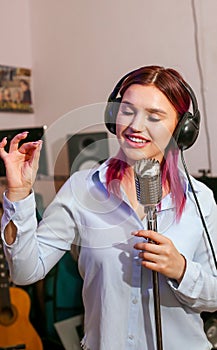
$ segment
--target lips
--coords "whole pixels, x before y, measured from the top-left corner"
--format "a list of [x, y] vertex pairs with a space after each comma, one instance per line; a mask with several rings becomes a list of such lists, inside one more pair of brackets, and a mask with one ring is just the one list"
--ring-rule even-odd
[[149, 143], [150, 143], [150, 140], [147, 139], [141, 136], [135, 135], [131, 135], [125, 134], [125, 138], [128, 144], [129, 144], [134, 147], [143, 147]]

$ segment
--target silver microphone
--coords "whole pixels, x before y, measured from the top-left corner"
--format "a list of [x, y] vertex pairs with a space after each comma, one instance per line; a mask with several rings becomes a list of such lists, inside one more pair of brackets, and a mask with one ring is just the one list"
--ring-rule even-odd
[[[162, 198], [162, 189], [161, 180], [160, 163], [153, 159], [143, 159], [136, 162], [134, 166], [135, 178], [136, 191], [138, 200], [144, 207], [145, 212], [148, 216], [153, 215], [156, 211], [156, 207], [160, 202]], [[148, 226], [152, 225], [147, 229], [153, 229], [152, 224], [154, 224], [149, 222], [149, 216], [148, 219]], [[156, 222], [155, 225], [156, 227]]]
[[143, 159], [136, 162], [134, 166], [135, 176], [135, 182], [136, 186], [137, 198], [140, 203], [145, 206], [149, 206], [156, 205], [161, 201], [162, 195], [161, 177], [160, 168], [160, 164], [158, 161], [151, 159]]

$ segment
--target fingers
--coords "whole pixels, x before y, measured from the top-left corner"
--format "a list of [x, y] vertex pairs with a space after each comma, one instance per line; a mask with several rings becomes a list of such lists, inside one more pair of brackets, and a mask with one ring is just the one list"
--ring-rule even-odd
[[[12, 152], [17, 150], [19, 146], [19, 142], [27, 137], [29, 132], [27, 131], [24, 132], [19, 134], [18, 134], [14, 136], [10, 143], [9, 152]], [[4, 149], [4, 148], [7, 144], [7, 137], [4, 137], [0, 143], [0, 152], [4, 155], [6, 153]]]
[[40, 140], [36, 142], [33, 142], [33, 146], [36, 148], [33, 150], [32, 157], [30, 163], [31, 166], [35, 166], [35, 168], [38, 167], [39, 160], [40, 156], [40, 152], [42, 147], [42, 142], [43, 144], [42, 140]]
[[17, 152], [17, 151], [25, 155], [27, 155], [30, 162], [31, 163], [35, 162], [36, 166], [37, 164], [40, 156], [40, 152], [42, 145], [43, 140], [40, 140], [32, 142], [28, 142], [24, 143], [19, 147], [19, 142], [25, 139], [28, 135], [28, 131], [18, 134], [11, 140], [9, 148], [9, 152], [6, 152], [4, 148], [7, 144], [7, 137], [4, 137], [0, 143], [0, 156], [5, 162], [9, 155], [10, 154], [14, 153], [12, 152]]
[[5, 145], [6, 147], [7, 141], [7, 137], [4, 137], [2, 141], [0, 143], [0, 156], [3, 160], [4, 158], [7, 153], [4, 149]]
[[4, 148], [6, 146], [7, 142], [7, 137], [4, 137], [0, 143], [0, 148]]
[[[140, 237], [144, 237], [145, 240], [143, 242], [139, 242], [134, 245], [134, 248], [140, 251], [139, 256], [141, 259], [145, 261], [143, 265], [147, 262], [155, 262], [157, 258], [161, 253], [161, 247], [162, 239], [161, 235], [156, 232], [152, 231], [141, 230], [133, 233], [134, 236]], [[152, 244], [155, 243], [157, 244]]]
[[157, 244], [160, 244], [164, 242], [165, 241], [165, 237], [162, 235], [154, 231], [148, 230], [140, 230], [132, 233], [132, 235], [139, 237], [144, 237], [144, 239], [152, 241]]
[[33, 168], [36, 172], [37, 171], [39, 162], [41, 147], [42, 149], [42, 140], [41, 140], [33, 142], [25, 143], [19, 148], [19, 152], [25, 155], [25, 159], [28, 160], [29, 166]]
[[42, 144], [42, 140], [37, 140], [39, 141], [30, 142], [22, 144], [19, 149], [19, 152], [25, 154], [31, 154], [35, 153], [35, 152], [37, 149], [40, 155], [41, 146]]
[[18, 134], [15, 136], [13, 138], [10, 143], [9, 152], [12, 152], [17, 150], [19, 146], [19, 142], [27, 137], [29, 132], [27, 131], [24, 132], [19, 134]]
[[142, 242], [135, 244], [134, 248], [140, 251], [146, 252], [150, 252], [151, 254], [155, 254], [157, 255], [161, 253], [161, 250], [160, 245], [154, 244], [147, 242], [140, 243]]
[[144, 237], [144, 241], [142, 243], [141, 241], [135, 244], [134, 247], [135, 249], [140, 250], [151, 252], [154, 254], [161, 254], [163, 248], [165, 254], [169, 254], [171, 250], [173, 247], [173, 245], [170, 239], [154, 231], [144, 230], [142, 230], [131, 233], [135, 236], [140, 237]]
[[142, 266], [151, 270], [159, 272], [170, 278], [176, 279], [179, 284], [185, 272], [186, 264], [185, 259], [176, 248], [173, 243], [169, 238], [162, 235], [158, 233], [153, 231], [140, 230], [133, 233], [134, 236], [141, 237], [145, 238], [143, 242], [138, 242], [133, 247], [139, 251], [138, 255], [141, 260], [141, 264]]

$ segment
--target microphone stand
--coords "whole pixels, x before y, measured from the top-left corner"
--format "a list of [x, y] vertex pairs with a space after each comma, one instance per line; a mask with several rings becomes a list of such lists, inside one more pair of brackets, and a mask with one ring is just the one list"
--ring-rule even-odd
[[[157, 350], [163, 350], [162, 337], [161, 315], [160, 306], [160, 302], [159, 283], [159, 279], [158, 272], [152, 270], [153, 290], [154, 304], [155, 318], [156, 334]], [[145, 212], [147, 215], [147, 226], [148, 230], [151, 230], [157, 232], [157, 222], [156, 207], [154, 206], [147, 206], [149, 207], [145, 207]], [[150, 240], [148, 241], [152, 243], [156, 243]]]
[[[136, 188], [137, 198], [140, 204], [144, 205], [144, 210], [147, 216], [147, 229], [157, 232], [157, 220], [156, 209], [157, 203], [160, 203], [162, 197], [161, 174], [160, 167], [160, 163], [153, 159], [147, 159], [143, 159], [135, 162], [134, 168], [135, 174], [135, 182]], [[155, 314], [156, 332], [156, 336], [157, 350], [163, 350], [162, 339], [161, 321], [160, 306], [159, 279], [157, 271], [152, 271], [153, 283], [153, 288], [154, 308]], [[157, 242], [150, 240], [148, 241], [154, 244]]]

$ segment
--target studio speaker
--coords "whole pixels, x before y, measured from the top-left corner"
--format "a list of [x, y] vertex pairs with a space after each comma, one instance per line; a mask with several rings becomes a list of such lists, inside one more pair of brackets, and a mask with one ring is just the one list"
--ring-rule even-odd
[[196, 179], [202, 182], [210, 188], [213, 192], [216, 203], [217, 203], [217, 177], [213, 177], [205, 176], [205, 175], [200, 177], [196, 177]]
[[80, 170], [93, 168], [95, 166], [100, 164], [106, 160], [109, 156], [109, 151], [107, 133], [105, 132], [95, 132], [91, 133], [83, 133], [72, 135], [67, 136], [68, 142], [67, 140], [68, 155], [70, 175], [76, 171]]

